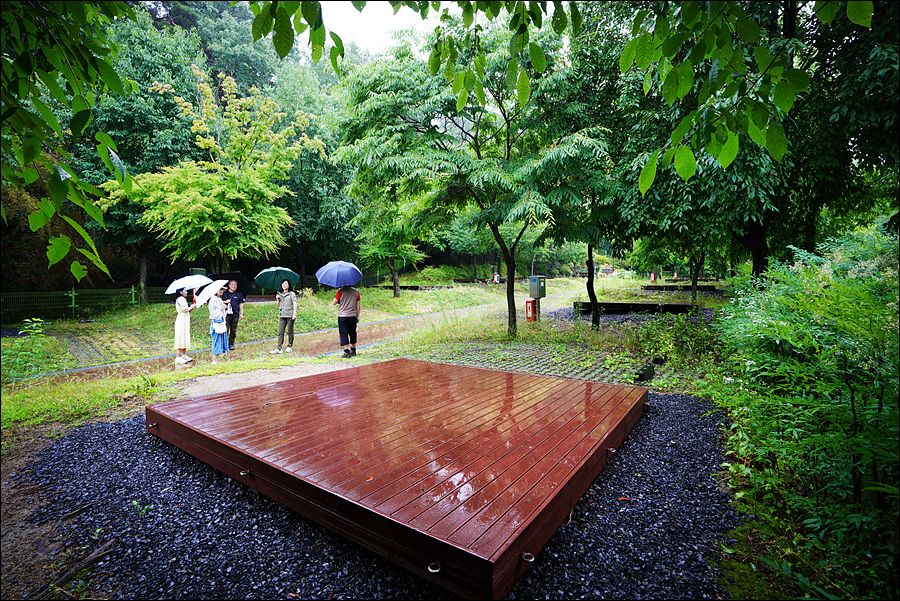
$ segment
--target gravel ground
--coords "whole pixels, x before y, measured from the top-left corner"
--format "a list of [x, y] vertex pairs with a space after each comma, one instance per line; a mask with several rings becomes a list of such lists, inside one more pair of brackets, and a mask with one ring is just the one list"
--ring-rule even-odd
[[[120, 421], [79, 427], [45, 448], [30, 465], [11, 476], [5, 486], [41, 489], [46, 501], [31, 514], [36, 524], [57, 524], [52, 534], [57, 549], [47, 560], [63, 569], [110, 541], [112, 552], [90, 570], [83, 592], [92, 597], [131, 599], [387, 598], [400, 599], [449, 599], [455, 597], [230, 479], [175, 447], [145, 433], [143, 415]], [[721, 598], [726, 596], [717, 581], [717, 550], [740, 520], [714, 476], [721, 463], [721, 418], [708, 403], [686, 395], [651, 393], [646, 413], [607, 466], [508, 597], [514, 599], [620, 598], [624, 599]], [[23, 595], [30, 590], [28, 583], [4, 582], [7, 591], [19, 585]]]

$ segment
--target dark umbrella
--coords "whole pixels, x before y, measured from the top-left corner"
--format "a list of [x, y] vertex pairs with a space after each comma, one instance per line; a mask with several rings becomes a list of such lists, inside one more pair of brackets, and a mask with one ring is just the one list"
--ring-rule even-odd
[[234, 280], [237, 282], [237, 290], [241, 292], [246, 297], [253, 290], [253, 284], [243, 273], [238, 271], [239, 272], [232, 272], [213, 274], [209, 276], [212, 280], [217, 280], [224, 279], [229, 281]]
[[332, 261], [321, 268], [315, 273], [319, 283], [336, 288], [356, 285], [363, 278], [363, 274], [354, 264], [342, 261]]
[[255, 278], [256, 284], [263, 288], [274, 290], [280, 290], [282, 281], [288, 280], [291, 286], [296, 286], [300, 281], [300, 276], [294, 271], [284, 267], [273, 267], [262, 270]]

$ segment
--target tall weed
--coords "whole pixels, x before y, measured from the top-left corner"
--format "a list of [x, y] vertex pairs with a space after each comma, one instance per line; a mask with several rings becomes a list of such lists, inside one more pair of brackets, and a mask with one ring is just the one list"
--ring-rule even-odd
[[[897, 597], [897, 520], [900, 467], [898, 463], [898, 265], [897, 240], [873, 229], [827, 242], [816, 255], [795, 249], [795, 263], [774, 265], [763, 280], [745, 279], [719, 325], [720, 337], [729, 357], [717, 396], [733, 419], [728, 441], [732, 473], [748, 486], [747, 492], [782, 515], [792, 515], [799, 527], [778, 564], [802, 566], [823, 588], [836, 595], [854, 597], [878, 596], [890, 590]], [[802, 586], [806, 577], [796, 576]]]

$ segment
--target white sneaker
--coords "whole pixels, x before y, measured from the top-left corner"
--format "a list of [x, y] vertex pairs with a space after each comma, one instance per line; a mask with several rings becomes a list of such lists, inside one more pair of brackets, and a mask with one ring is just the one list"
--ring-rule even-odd
[[291, 348], [290, 346], [286, 348], [284, 352], [288, 352], [288, 353], [292, 352], [292, 346]]
[[275, 349], [271, 351], [270, 354], [280, 354], [283, 352], [279, 349]]
[[192, 361], [193, 361], [193, 358], [187, 355], [183, 355], [182, 358], [183, 358], [185, 363]]
[[186, 363], [186, 361], [183, 356], [178, 356], [174, 358], [175, 363], [182, 364]]

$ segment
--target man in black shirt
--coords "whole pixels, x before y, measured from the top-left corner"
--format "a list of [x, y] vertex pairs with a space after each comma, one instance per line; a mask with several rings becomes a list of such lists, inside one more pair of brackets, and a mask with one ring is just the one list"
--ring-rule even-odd
[[238, 284], [236, 280], [231, 280], [228, 285], [228, 289], [224, 292], [222, 297], [226, 306], [226, 315], [225, 319], [227, 327], [228, 339], [228, 349], [232, 351], [235, 347], [235, 342], [238, 325], [239, 320], [244, 317], [244, 304], [245, 298], [243, 294], [237, 290]]

